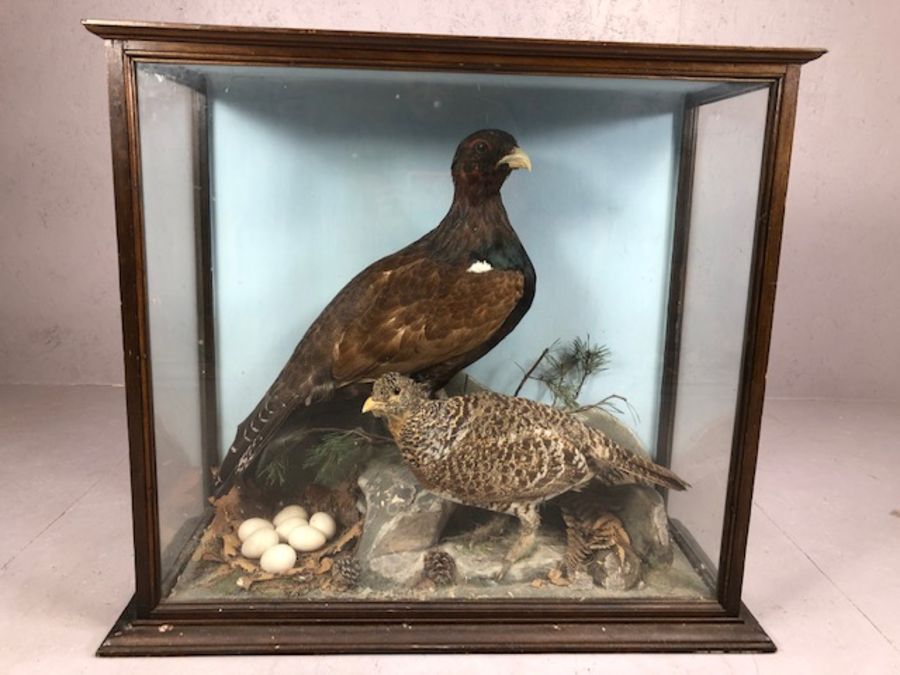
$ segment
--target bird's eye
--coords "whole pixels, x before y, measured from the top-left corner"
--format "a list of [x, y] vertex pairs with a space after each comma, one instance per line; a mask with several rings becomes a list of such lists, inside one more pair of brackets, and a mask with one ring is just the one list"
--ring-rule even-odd
[[483, 141], [481, 141], [476, 144], [475, 148], [476, 152], [481, 153], [485, 153], [488, 149], [488, 144]]
[[401, 391], [400, 387], [395, 386], [393, 389], [393, 394], [396, 395], [400, 395]]

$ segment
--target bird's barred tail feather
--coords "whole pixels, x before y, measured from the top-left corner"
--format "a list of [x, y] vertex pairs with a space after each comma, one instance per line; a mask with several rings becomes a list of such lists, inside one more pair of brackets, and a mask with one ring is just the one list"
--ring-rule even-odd
[[636, 482], [661, 486], [678, 491], [686, 490], [690, 485], [669, 469], [642, 457], [629, 450], [623, 448], [608, 438], [604, 437], [598, 453], [600, 461], [604, 463], [611, 462], [614, 466], [614, 471], [632, 479]]
[[653, 462], [635, 455], [632, 455], [626, 467], [627, 472], [632, 465], [636, 468], [635, 475], [640, 477], [644, 481], [678, 491], [686, 490], [690, 485], [669, 469]]
[[254, 464], [278, 430], [295, 409], [315, 403], [330, 395], [333, 389], [314, 371], [302, 382], [291, 381], [283, 371], [251, 413], [238, 427], [235, 437], [219, 468], [215, 493], [217, 497], [224, 495]]
[[216, 497], [226, 493], [238, 478], [242, 476], [253, 464], [271, 437], [282, 424], [290, 410], [289, 401], [281, 399], [283, 395], [276, 386], [273, 386], [246, 419], [238, 425], [235, 437], [219, 468], [216, 487]]

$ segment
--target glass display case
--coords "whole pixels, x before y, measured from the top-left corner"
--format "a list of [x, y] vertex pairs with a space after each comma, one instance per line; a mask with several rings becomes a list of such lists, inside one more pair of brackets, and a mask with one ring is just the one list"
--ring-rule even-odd
[[775, 648], [740, 600], [799, 68], [822, 51], [420, 36], [86, 21], [86, 28], [107, 40], [134, 512], [136, 594], [99, 654], [284, 653], [384, 651], [769, 650]]

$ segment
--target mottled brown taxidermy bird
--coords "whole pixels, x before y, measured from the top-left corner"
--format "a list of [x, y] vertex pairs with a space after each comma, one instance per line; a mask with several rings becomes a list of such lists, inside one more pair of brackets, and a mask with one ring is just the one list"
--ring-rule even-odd
[[354, 386], [393, 371], [411, 375], [430, 391], [440, 388], [456, 373], [488, 352], [518, 324], [534, 300], [536, 277], [533, 265], [510, 223], [499, 193], [502, 185], [513, 169], [532, 169], [530, 160], [510, 134], [499, 130], [482, 130], [468, 136], [458, 145], [451, 168], [455, 196], [447, 214], [436, 228], [405, 248], [370, 265], [349, 282], [314, 320], [289, 360], [255, 408], [241, 424], [218, 472], [217, 494], [222, 495], [238, 477], [244, 475], [287, 418], [298, 409], [331, 399], [336, 393], [361, 394]]
[[428, 388], [394, 372], [378, 379], [362, 410], [384, 418], [406, 462], [424, 487], [449, 500], [515, 516], [521, 521], [520, 536], [506, 555], [497, 578], [502, 580], [509, 568], [532, 548], [539, 523], [538, 504], [571, 490], [577, 490], [594, 480], [611, 485], [634, 483], [657, 485], [684, 491], [689, 485], [668, 469], [636, 455], [564, 411], [525, 399], [486, 392], [431, 401]]

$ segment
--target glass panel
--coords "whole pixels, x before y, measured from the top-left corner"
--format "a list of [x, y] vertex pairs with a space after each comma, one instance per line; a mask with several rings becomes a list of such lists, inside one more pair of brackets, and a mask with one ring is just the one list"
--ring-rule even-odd
[[746, 312], [769, 89], [762, 90], [704, 105], [697, 110], [695, 159], [682, 324], [681, 347], [673, 438], [672, 465], [677, 473], [691, 477], [692, 489], [685, 493], [670, 493], [669, 515], [681, 521], [713, 562], [719, 559], [744, 338]]
[[198, 344], [197, 267], [194, 172], [196, 159], [194, 151], [194, 91], [180, 82], [139, 68], [138, 77], [142, 173], [151, 360], [153, 380], [153, 399], [162, 571], [164, 579], [172, 574], [178, 557], [205, 510], [203, 486], [204, 473], [201, 431], [201, 392]]
[[[701, 109], [686, 296], [688, 313], [714, 288], [729, 311], [687, 317], [672, 453], [675, 471], [695, 486], [672, 504], [686, 528], [706, 527], [691, 514], [721, 512], [726, 477], [692, 461], [691, 428], [704, 428], [719, 411], [697, 405], [692, 380], [721, 382], [732, 370], [705, 373], [692, 354], [742, 333], [752, 221], [731, 217], [755, 199], [764, 110], [726, 107], [732, 101], [754, 100], [743, 85], [712, 82], [321, 69], [140, 64], [138, 81], [161, 527], [178, 577], [171, 600], [518, 598], [712, 598], [696, 553], [669, 538], [663, 500], [653, 488], [630, 485], [635, 476], [649, 484], [676, 485], [679, 479], [648, 462], [656, 453], [678, 180], [685, 101], [708, 91], [735, 97]], [[388, 436], [399, 428], [360, 411], [375, 379], [388, 369], [416, 375], [437, 397], [435, 418], [422, 417], [424, 427], [447, 431], [446, 414], [482, 388], [546, 404], [538, 413], [510, 398], [488, 399], [498, 406], [492, 427], [474, 412], [444, 449], [455, 457], [468, 436], [485, 435], [475, 475], [460, 466], [429, 477], [408, 453], [405, 461]], [[321, 517], [276, 551], [276, 532], [243, 549], [238, 525], [252, 516], [270, 521], [288, 504], [326, 513], [336, 522], [333, 536], [310, 553]], [[225, 484], [204, 540], [175, 538], [173, 532], [192, 533], [204, 504], [204, 457], [217, 455], [229, 477], [237, 456], [251, 458], [233, 490]], [[409, 245], [443, 221], [451, 244], [428, 246], [352, 282], [370, 263]], [[200, 351], [205, 324], [214, 325], [217, 408], [203, 399]], [[463, 147], [456, 182], [480, 186], [454, 189], [450, 163], [462, 138], [485, 127], [513, 134], [479, 136]], [[523, 455], [532, 452], [535, 467], [558, 461], [560, 480], [529, 474]], [[485, 183], [501, 165], [510, 175], [502, 187], [504, 211]], [[288, 574], [272, 573], [274, 552], [260, 564], [263, 549], [282, 553], [293, 566]], [[214, 301], [202, 307], [197, 285], [211, 276]], [[506, 527], [477, 544], [494, 511]], [[533, 547], [518, 522], [534, 525], [533, 510], [541, 514]], [[529, 258], [538, 278], [533, 303], [521, 300], [529, 294]], [[518, 481], [536, 481], [527, 493], [497, 491]], [[744, 276], [734, 286], [713, 281], [736, 270]], [[348, 282], [346, 305], [325, 309]], [[511, 170], [526, 163], [512, 141], [529, 154], [532, 173]], [[208, 157], [197, 156], [197, 134], [207, 141]], [[198, 545], [204, 550], [176, 567], [176, 553], [193, 554]], [[193, 177], [208, 158], [208, 184]], [[208, 118], [193, 113], [201, 90]], [[556, 583], [564, 559], [571, 583]], [[202, 435], [217, 425], [218, 448]], [[311, 324], [316, 336], [293, 351]], [[728, 445], [710, 450], [727, 463]], [[208, 198], [208, 223], [196, 205]], [[734, 246], [727, 261], [712, 252]], [[704, 117], [716, 109], [727, 125]], [[757, 175], [745, 170], [753, 151]]]

